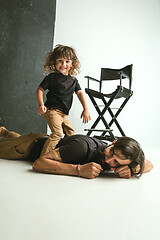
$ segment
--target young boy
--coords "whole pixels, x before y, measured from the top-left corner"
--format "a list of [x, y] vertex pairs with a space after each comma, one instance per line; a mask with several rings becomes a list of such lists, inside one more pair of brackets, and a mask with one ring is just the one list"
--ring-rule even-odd
[[[63, 133], [67, 136], [70, 136], [75, 134], [74, 130], [68, 118], [69, 111], [72, 105], [74, 91], [76, 93], [83, 107], [83, 110], [81, 114], [81, 118], [83, 118], [83, 123], [87, 123], [91, 119], [86, 100], [85, 96], [75, 76], [80, 72], [80, 63], [77, 57], [74, 49], [70, 47], [61, 45], [57, 45], [53, 50], [46, 55], [44, 66], [44, 70], [49, 73], [44, 79], [37, 89], [37, 94], [36, 94], [39, 107], [38, 108], [38, 114], [43, 114], [50, 128], [51, 133], [44, 146], [41, 155], [46, 154], [54, 148], [62, 137]], [[43, 96], [43, 92], [48, 89], [49, 90], [47, 94], [47, 100], [44, 105]]]

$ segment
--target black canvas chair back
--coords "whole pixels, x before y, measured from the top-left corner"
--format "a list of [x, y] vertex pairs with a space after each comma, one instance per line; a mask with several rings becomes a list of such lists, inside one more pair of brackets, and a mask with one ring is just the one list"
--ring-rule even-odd
[[[87, 76], [88, 82], [87, 88], [85, 90], [94, 106], [98, 114], [97, 118], [90, 129], [84, 129], [87, 131], [87, 135], [89, 136], [94, 133], [99, 133], [99, 135], [93, 135], [101, 140], [112, 141], [116, 140], [119, 136], [125, 136], [125, 134], [117, 119], [120, 113], [128, 101], [133, 94], [131, 89], [132, 83], [132, 70], [133, 64], [123, 67], [125, 68], [117, 69], [105, 68], [101, 68], [101, 75], [100, 80]], [[114, 91], [108, 92], [109, 87], [103, 86], [106, 81], [108, 85], [115, 80], [116, 83]], [[95, 90], [92, 88], [93, 82], [99, 85]], [[103, 128], [98, 128], [99, 124], [103, 125]], [[118, 135], [114, 134], [118, 131]], [[118, 80], [118, 85], [116, 84]], [[113, 105], [116, 104], [116, 107]], [[114, 127], [114, 129], [111, 128]]]

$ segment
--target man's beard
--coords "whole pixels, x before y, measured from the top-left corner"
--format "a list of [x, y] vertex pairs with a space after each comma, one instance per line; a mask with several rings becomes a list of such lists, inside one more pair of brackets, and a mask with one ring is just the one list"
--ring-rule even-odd
[[111, 169], [110, 165], [106, 162], [105, 161], [102, 165], [103, 170], [106, 171], [104, 170], [110, 171]]
[[105, 156], [104, 152], [97, 152], [92, 160], [92, 161], [97, 163], [101, 165], [103, 169], [103, 171], [110, 171], [111, 170], [110, 165], [106, 162], [105, 161]]

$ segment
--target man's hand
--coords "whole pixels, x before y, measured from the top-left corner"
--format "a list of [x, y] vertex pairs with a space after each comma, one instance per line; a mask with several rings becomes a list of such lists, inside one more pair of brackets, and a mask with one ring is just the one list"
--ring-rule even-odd
[[115, 172], [115, 173], [119, 175], [120, 178], [124, 178], [128, 179], [131, 178], [131, 172], [130, 168], [126, 165], [123, 166], [115, 168], [111, 168], [111, 170]]
[[88, 163], [83, 165], [79, 165], [79, 176], [86, 178], [92, 179], [97, 177], [103, 169], [102, 169], [101, 165], [98, 164], [94, 162], [90, 162], [92, 163]]

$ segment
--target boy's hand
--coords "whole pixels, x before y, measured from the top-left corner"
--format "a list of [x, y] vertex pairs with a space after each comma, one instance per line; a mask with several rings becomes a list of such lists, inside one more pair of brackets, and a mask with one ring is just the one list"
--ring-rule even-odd
[[82, 115], [81, 113], [81, 118], [83, 118], [83, 123], [88, 123], [89, 120], [91, 120], [90, 114], [88, 110], [83, 110]]
[[39, 115], [44, 114], [47, 110], [46, 106], [42, 105], [40, 105], [37, 110], [37, 112]]

